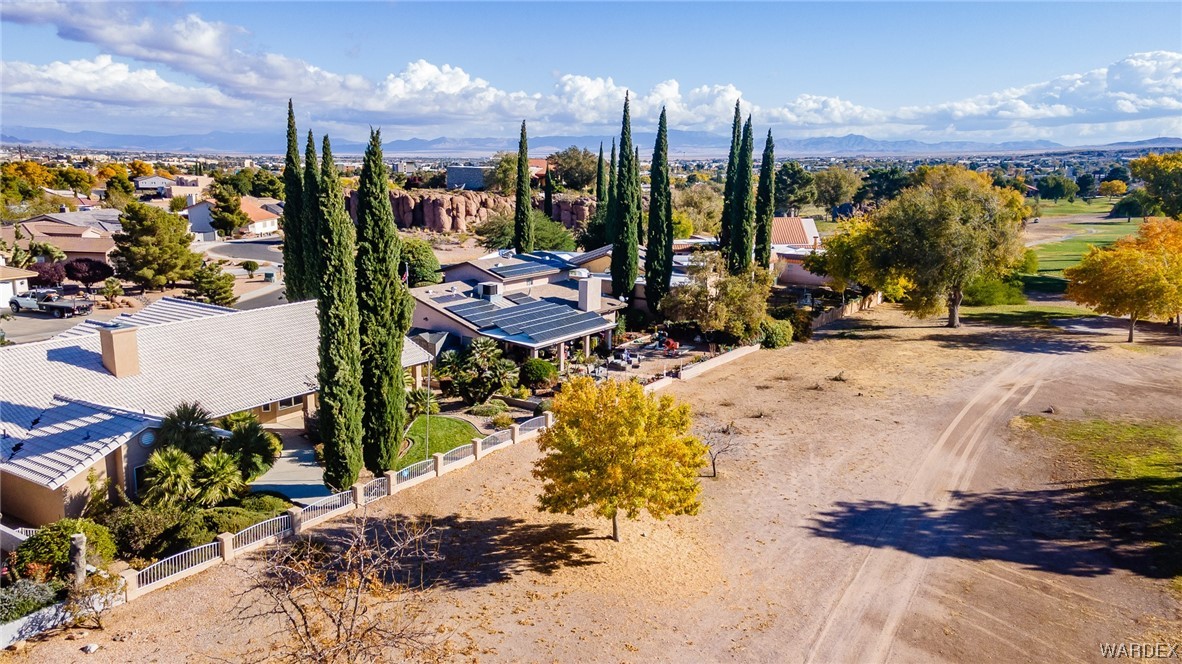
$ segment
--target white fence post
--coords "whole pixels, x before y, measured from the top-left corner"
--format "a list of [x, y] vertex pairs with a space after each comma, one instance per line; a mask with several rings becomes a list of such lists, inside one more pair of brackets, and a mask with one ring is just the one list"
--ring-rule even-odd
[[297, 505], [296, 505], [286, 510], [290, 518], [293, 536], [301, 533], [302, 529], [302, 522], [303, 508]]
[[434, 461], [434, 468], [436, 477], [442, 476], [443, 472], [443, 453], [437, 453], [433, 455]]
[[361, 482], [358, 482], [351, 486], [353, 503], [355, 507], [360, 507], [365, 505], [365, 496], [364, 494], [365, 484]]
[[134, 569], [127, 569], [119, 574], [124, 584], [125, 601], [131, 601], [139, 596], [139, 590], [138, 579], [139, 571]]
[[234, 534], [230, 533], [221, 533], [215, 538], [219, 545], [219, 552], [223, 561], [228, 561], [232, 559], [234, 555], [234, 545], [233, 547]]
[[546, 411], [543, 415], [545, 419], [544, 427], [548, 429], [552, 427], [554, 422], [554, 414], [550, 411]]
[[481, 457], [481, 447], [483, 438], [475, 437], [472, 440], [472, 445], [473, 455], [476, 460], [479, 460]]
[[517, 423], [510, 426], [510, 436], [511, 434], [510, 444], [516, 444], [519, 442], [520, 434], [520, 427]]
[[396, 491], [397, 477], [397, 472], [393, 470], [389, 470], [384, 473], [384, 475], [387, 481], [387, 496], [393, 495]]

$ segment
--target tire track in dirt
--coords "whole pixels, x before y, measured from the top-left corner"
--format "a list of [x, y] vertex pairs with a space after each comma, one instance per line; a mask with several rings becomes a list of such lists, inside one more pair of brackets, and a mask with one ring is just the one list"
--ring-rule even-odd
[[954, 491], [966, 488], [985, 448], [986, 434], [997, 421], [1031, 398], [1052, 359], [1048, 357], [1021, 358], [999, 372], [970, 399], [944, 430], [924, 458], [910, 484], [897, 501], [901, 509], [886, 516], [861, 564], [845, 582], [844, 588], [819, 629], [806, 661], [813, 662], [879, 662], [888, 659], [895, 634], [926, 574], [930, 560], [937, 555], [944, 542], [922, 531], [923, 523], [902, 513], [914, 507], [923, 507], [925, 512], [936, 518], [948, 507]]

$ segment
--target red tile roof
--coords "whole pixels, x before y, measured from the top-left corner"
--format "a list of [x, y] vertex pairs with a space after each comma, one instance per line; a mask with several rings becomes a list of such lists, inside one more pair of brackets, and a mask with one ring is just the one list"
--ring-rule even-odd
[[800, 217], [775, 217], [772, 223], [771, 244], [776, 245], [791, 245], [803, 247], [808, 247], [819, 243], [819, 236], [811, 234], [815, 231], [815, 226], [811, 219], [807, 220]]

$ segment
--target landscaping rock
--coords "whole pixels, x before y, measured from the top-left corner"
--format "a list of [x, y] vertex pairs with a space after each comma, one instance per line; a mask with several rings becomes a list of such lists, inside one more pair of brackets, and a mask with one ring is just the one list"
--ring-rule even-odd
[[24, 640], [20, 640], [13, 643], [6, 647], [6, 650], [12, 652], [23, 652], [27, 646], [27, 642]]
[[97, 643], [88, 644], [81, 649], [84, 653], [88, 654], [92, 654], [97, 651], [100, 647]]

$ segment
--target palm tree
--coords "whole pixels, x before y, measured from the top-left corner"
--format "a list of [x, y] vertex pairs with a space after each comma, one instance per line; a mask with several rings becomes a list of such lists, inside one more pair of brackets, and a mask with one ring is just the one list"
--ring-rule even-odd
[[439, 405], [432, 392], [426, 388], [420, 388], [409, 391], [407, 397], [407, 409], [409, 422], [413, 422], [418, 417], [425, 414], [435, 414], [439, 412]]
[[467, 350], [467, 355], [464, 364], [470, 367], [486, 368], [501, 358], [501, 351], [497, 344], [493, 339], [486, 337], [479, 337], [471, 342]]
[[165, 447], [154, 452], [148, 459], [146, 464], [145, 479], [146, 486], [143, 497], [144, 501], [152, 505], [169, 506], [181, 506], [187, 503], [195, 493], [194, 474], [196, 464], [190, 455], [175, 447]]
[[223, 441], [222, 451], [237, 457], [242, 478], [248, 482], [268, 471], [282, 451], [282, 443], [277, 435], [264, 427], [255, 419], [238, 423], [232, 428], [230, 436]]
[[200, 458], [207, 452], [217, 447], [217, 438], [211, 429], [210, 414], [196, 402], [185, 402], [180, 404], [163, 418], [157, 436], [159, 443], [165, 447], [175, 447], [195, 458]]
[[218, 426], [223, 429], [229, 431], [233, 431], [240, 426], [250, 423], [258, 423], [258, 417], [251, 411], [240, 411], [222, 417], [218, 421]]
[[207, 452], [198, 464], [195, 479], [196, 492], [195, 501], [202, 506], [214, 506], [240, 493], [244, 486], [237, 456], [219, 450]]

